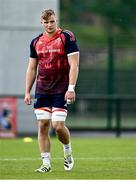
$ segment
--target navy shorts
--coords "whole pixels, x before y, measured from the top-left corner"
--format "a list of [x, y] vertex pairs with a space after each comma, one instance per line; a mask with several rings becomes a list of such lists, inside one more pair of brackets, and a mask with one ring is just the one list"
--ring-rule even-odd
[[48, 107], [51, 108], [53, 107], [58, 108], [67, 109], [67, 104], [65, 100], [65, 94], [56, 94], [50, 95], [50, 94], [48, 95], [44, 95], [44, 97], [37, 98], [35, 102], [34, 103], [34, 108]]

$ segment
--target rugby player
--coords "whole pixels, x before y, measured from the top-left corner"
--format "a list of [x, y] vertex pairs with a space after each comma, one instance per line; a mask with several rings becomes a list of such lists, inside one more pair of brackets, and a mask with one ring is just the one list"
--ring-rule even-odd
[[31, 94], [31, 90], [34, 83], [36, 80], [36, 84], [35, 95], [36, 100], [34, 103], [34, 111], [37, 119], [38, 125], [38, 142], [42, 160], [42, 165], [35, 171], [40, 172], [50, 172], [51, 170], [50, 152], [51, 146], [49, 134], [50, 124], [54, 130], [59, 140], [62, 143], [64, 151], [64, 170], [68, 171], [72, 170], [74, 164], [74, 160], [72, 155], [72, 151], [70, 133], [68, 129], [65, 124], [65, 122], [67, 115], [67, 104], [74, 102], [76, 97], [75, 90], [78, 75], [79, 63], [79, 51], [74, 34], [70, 31], [66, 30], [62, 30], [57, 24], [57, 19], [55, 14], [52, 9], [47, 9], [42, 12], [41, 17], [41, 23], [43, 27], [44, 32], [32, 40], [30, 46], [30, 56], [26, 76], [25, 96], [24, 100], [27, 105], [32, 104]]

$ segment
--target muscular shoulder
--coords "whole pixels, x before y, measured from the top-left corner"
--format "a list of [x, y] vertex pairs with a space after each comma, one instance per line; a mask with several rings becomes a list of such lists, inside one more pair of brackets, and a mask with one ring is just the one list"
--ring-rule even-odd
[[32, 39], [31, 44], [31, 45], [35, 45], [39, 39], [43, 34], [42, 32], [41, 34], [40, 34], [34, 38]]
[[65, 38], [70, 40], [71, 41], [75, 41], [75, 36], [73, 32], [69, 30], [63, 30], [62, 33], [64, 34]]
[[33, 58], [37, 58], [37, 54], [35, 48], [35, 46], [39, 39], [43, 34], [41, 34], [39, 35], [32, 40], [30, 44], [30, 57]]
[[64, 37], [63, 36], [64, 40], [65, 50], [67, 55], [71, 54], [71, 53], [79, 51], [76, 40], [74, 33], [68, 30], [63, 30], [62, 33]]

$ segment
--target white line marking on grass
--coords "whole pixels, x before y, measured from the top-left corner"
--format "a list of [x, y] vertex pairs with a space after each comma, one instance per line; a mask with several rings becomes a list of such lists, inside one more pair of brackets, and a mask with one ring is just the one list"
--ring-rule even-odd
[[[124, 160], [128, 160], [132, 161], [130, 160], [136, 161], [136, 157], [76, 157], [73, 159], [78, 160], [93, 161], [117, 161]], [[21, 157], [23, 158], [0, 158], [0, 161], [36, 161], [41, 159], [39, 158], [33, 158], [25, 157], [27, 158], [23, 157], [25, 158]], [[61, 157], [57, 157], [59, 158], [51, 158], [54, 160], [63, 160], [63, 158]]]

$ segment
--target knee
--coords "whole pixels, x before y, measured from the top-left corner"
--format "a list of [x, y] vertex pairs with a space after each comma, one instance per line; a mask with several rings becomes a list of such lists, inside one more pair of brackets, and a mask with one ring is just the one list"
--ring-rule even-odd
[[38, 124], [38, 129], [40, 134], [46, 134], [44, 133], [48, 132], [49, 128], [49, 121], [40, 121]]
[[65, 125], [58, 123], [53, 124], [52, 126], [56, 133], [58, 133], [62, 131], [64, 126]]

